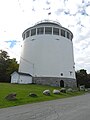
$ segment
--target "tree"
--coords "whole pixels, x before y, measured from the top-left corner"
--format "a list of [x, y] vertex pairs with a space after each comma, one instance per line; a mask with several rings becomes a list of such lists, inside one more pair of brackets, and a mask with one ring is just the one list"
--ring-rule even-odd
[[15, 58], [11, 59], [10, 58], [7, 52], [2, 50], [0, 50], [0, 82], [10, 82], [10, 76], [12, 72], [17, 71], [18, 71], [18, 68], [19, 64], [18, 66], [17, 62]]
[[8, 59], [7, 62], [6, 74], [7, 78], [9, 81], [10, 83], [10, 77], [11, 73], [15, 72], [13, 71], [18, 71], [19, 64], [17, 64], [17, 62], [15, 58], [11, 59]]
[[80, 70], [76, 72], [77, 85], [77, 86], [81, 85], [85, 85], [86, 87], [87, 81], [87, 71], [83, 69]]
[[8, 55], [6, 51], [4, 51], [0, 50], [0, 81], [3, 81], [4, 80], [6, 75], [5, 76], [6, 71], [6, 67], [7, 65], [6, 60], [8, 59]]
[[9, 58], [9, 57], [7, 52], [2, 50], [0, 50], [0, 59], [3, 60], [1, 59], [6, 60]]
[[87, 74], [87, 78], [86, 87], [89, 88], [90, 88], [90, 74]]

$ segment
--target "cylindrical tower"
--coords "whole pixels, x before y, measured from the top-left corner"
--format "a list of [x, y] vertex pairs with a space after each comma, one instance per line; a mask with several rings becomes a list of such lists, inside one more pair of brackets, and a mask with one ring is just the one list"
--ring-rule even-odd
[[57, 85], [63, 87], [67, 86], [71, 87], [76, 86], [75, 71], [74, 64], [73, 49], [73, 45], [72, 41], [73, 35], [71, 31], [61, 26], [60, 23], [53, 21], [48, 20], [44, 20], [35, 24], [35, 25], [25, 30], [22, 35], [23, 39], [22, 51], [21, 56], [19, 68], [19, 72], [22, 72], [31, 74], [33, 76], [33, 80], [35, 83], [53, 85]]

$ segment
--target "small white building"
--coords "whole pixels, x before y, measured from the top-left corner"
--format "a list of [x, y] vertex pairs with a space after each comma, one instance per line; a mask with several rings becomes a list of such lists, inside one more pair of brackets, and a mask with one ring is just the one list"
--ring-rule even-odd
[[11, 83], [15, 83], [24, 84], [28, 84], [32, 83], [32, 76], [31, 75], [27, 73], [17, 72], [16, 71], [12, 73], [11, 76]]

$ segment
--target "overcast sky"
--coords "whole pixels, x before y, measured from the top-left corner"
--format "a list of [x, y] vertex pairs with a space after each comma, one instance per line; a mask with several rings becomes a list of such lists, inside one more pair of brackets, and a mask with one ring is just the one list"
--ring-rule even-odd
[[[20, 58], [21, 45], [22, 43], [22, 32], [29, 27], [30, 27], [35, 24], [35, 23], [44, 19], [57, 20], [62, 26], [67, 28], [73, 32], [74, 36], [73, 40], [74, 52], [74, 58], [76, 70], [85, 69], [86, 69], [89, 74], [90, 72], [90, 0], [0, 0], [0, 49], [6, 50], [12, 58], [17, 58], [18, 62]], [[48, 13], [51, 13], [49, 16]]]

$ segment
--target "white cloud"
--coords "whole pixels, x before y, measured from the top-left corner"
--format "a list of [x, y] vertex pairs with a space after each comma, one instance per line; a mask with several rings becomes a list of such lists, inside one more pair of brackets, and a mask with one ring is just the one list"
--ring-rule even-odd
[[86, 11], [89, 16], [90, 14], [90, 6], [86, 8]]

